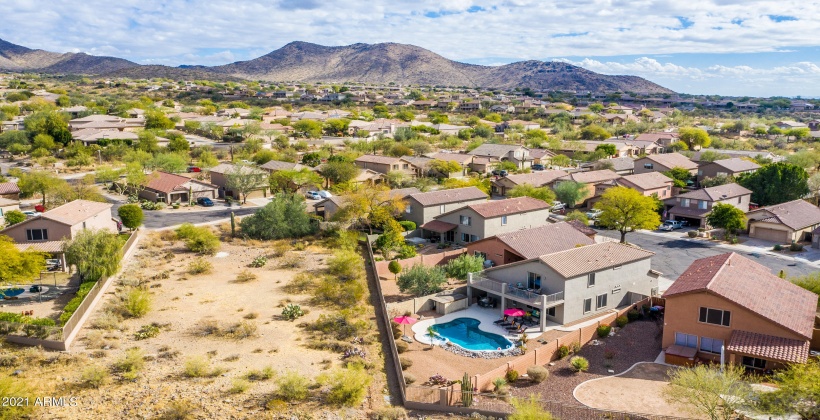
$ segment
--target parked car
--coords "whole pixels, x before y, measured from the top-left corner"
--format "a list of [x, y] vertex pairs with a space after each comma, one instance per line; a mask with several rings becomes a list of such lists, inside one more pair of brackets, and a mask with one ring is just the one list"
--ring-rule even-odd
[[196, 173], [201, 172], [201, 168], [196, 166], [191, 166], [187, 167], [187, 172], [190, 173]]
[[659, 228], [660, 230], [669, 231], [682, 228], [683, 227], [681, 221], [673, 220], [666, 220]]
[[496, 176], [500, 176], [503, 177], [508, 175], [508, 171], [506, 170], [502, 170], [496, 169], [492, 171], [492, 174]]
[[602, 211], [598, 209], [594, 209], [587, 212], [586, 213], [586, 217], [589, 219], [593, 220], [598, 218], [602, 213]]
[[36, 211], [29, 210], [21, 212], [24, 214], [28, 217], [36, 217], [40, 215], [41, 215], [41, 213]]
[[554, 201], [551, 203], [552, 205], [553, 206], [549, 209], [552, 211], [557, 211], [562, 210], [566, 208], [566, 204], [563, 203], [559, 201]]
[[329, 191], [323, 190], [321, 190], [317, 192], [320, 197], [324, 199], [329, 198], [333, 196]]
[[542, 164], [533, 164], [530, 168], [534, 171], [543, 171], [545, 168], [546, 167]]
[[209, 198], [205, 197], [200, 197], [196, 199], [197, 204], [198, 204], [205, 207], [209, 207], [214, 206], [214, 205], [213, 201]]
[[318, 191], [308, 191], [306, 194], [306, 198], [313, 200], [321, 200], [322, 198]]

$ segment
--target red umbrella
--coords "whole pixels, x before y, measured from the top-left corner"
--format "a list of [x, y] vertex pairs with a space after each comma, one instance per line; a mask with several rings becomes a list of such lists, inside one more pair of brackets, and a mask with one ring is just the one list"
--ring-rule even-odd
[[521, 317], [525, 315], [526, 313], [525, 311], [519, 308], [511, 308], [504, 310], [504, 312], [503, 312], [505, 316], [516, 317]]
[[[393, 318], [393, 321], [400, 325], [410, 325], [418, 321], [417, 320], [417, 319], [412, 317], [406, 316], [401, 316]], [[405, 328], [405, 333], [406, 331], [406, 326]]]

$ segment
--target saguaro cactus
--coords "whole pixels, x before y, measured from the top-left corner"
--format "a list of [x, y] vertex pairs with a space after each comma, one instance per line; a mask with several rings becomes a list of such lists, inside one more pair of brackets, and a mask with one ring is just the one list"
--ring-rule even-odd
[[232, 237], [235, 237], [235, 213], [232, 211], [230, 215], [231, 231], [231, 233]]
[[473, 393], [472, 395], [473, 390], [471, 378], [465, 371], [461, 384], [462, 398], [462, 402], [464, 407], [471, 407], [473, 400]]

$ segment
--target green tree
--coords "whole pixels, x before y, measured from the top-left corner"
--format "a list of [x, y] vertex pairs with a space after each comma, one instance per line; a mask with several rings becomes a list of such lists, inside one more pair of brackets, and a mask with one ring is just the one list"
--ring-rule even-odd
[[466, 280], [469, 273], [476, 273], [483, 270], [484, 259], [482, 257], [475, 255], [471, 255], [464, 253], [458, 257], [449, 261], [445, 266], [445, 270], [448, 276], [462, 280]]
[[556, 199], [556, 194], [546, 186], [542, 187], [536, 187], [530, 184], [525, 183], [516, 186], [507, 193], [507, 196], [511, 198], [524, 196], [538, 199], [550, 204]]
[[751, 388], [743, 381], [744, 369], [738, 366], [729, 364], [722, 368], [716, 365], [700, 365], [690, 368], [683, 368], [671, 371], [670, 376], [670, 385], [664, 389], [664, 397], [673, 404], [678, 404], [692, 414], [701, 415], [713, 420], [730, 420], [736, 418], [736, 411], [752, 394]]
[[312, 138], [321, 138], [323, 130], [323, 126], [320, 122], [313, 120], [308, 119], [304, 119], [293, 123], [292, 126], [294, 129], [295, 133], [303, 137]]
[[420, 264], [416, 264], [398, 276], [397, 284], [401, 292], [409, 292], [417, 296], [423, 296], [441, 291], [441, 286], [447, 282], [447, 277], [444, 269], [438, 266], [433, 266], [429, 267]]
[[310, 153], [305, 153], [302, 157], [301, 163], [311, 167], [315, 167], [321, 164], [321, 155], [316, 152], [308, 152]]
[[32, 142], [32, 146], [34, 149], [41, 148], [48, 150], [53, 150], [51, 149], [57, 148], [53, 137], [48, 134], [40, 133], [42, 134], [37, 134], [34, 138]]
[[405, 230], [394, 220], [390, 218], [386, 224], [384, 231], [377, 239], [374, 244], [377, 249], [380, 250], [386, 260], [390, 260], [393, 251], [399, 248], [405, 244], [404, 236], [401, 233]]
[[158, 129], [162, 130], [173, 129], [175, 125], [174, 121], [167, 117], [162, 111], [156, 110], [151, 110], [144, 113], [145, 122], [145, 129]]
[[577, 220], [585, 225], [589, 225], [589, 221], [585, 213], [582, 212], [578, 210], [573, 210], [567, 214], [564, 220], [568, 222], [569, 221]]
[[725, 154], [719, 153], [711, 150], [701, 151], [700, 158], [700, 163], [706, 163], [713, 162], [717, 160], [726, 159], [730, 157]]
[[409, 122], [415, 119], [415, 114], [412, 112], [408, 110], [404, 110], [400, 111], [395, 114], [395, 118], [407, 122]]
[[572, 163], [571, 159], [567, 156], [565, 155], [560, 154], [553, 156], [550, 160], [551, 164], [558, 167], [568, 167]]
[[573, 181], [563, 181], [554, 186], [553, 189], [558, 200], [566, 204], [568, 208], [573, 208], [578, 202], [583, 200], [588, 195], [588, 189], [586, 184]]
[[404, 211], [406, 203], [400, 196], [393, 194], [387, 186], [381, 185], [376, 185], [359, 189], [346, 197], [346, 201], [339, 211], [333, 216], [333, 220], [356, 222], [367, 227], [371, 234], [374, 226], [385, 226]]
[[711, 139], [706, 131], [702, 129], [690, 127], [685, 127], [680, 129], [680, 140], [687, 144], [690, 149], [697, 147], [703, 148], [708, 147], [711, 143]]
[[[816, 294], [820, 295], [820, 273], [817, 272], [803, 276], [790, 279], [794, 284], [800, 287], [810, 291]], [[820, 298], [818, 298], [818, 304], [820, 304]]]
[[353, 179], [358, 175], [360, 170], [353, 162], [339, 161], [329, 161], [323, 165], [320, 173], [328, 182], [328, 184], [339, 184], [347, 182]]
[[645, 196], [633, 189], [621, 186], [607, 189], [602, 196], [601, 200], [595, 204], [595, 208], [602, 211], [598, 219], [599, 224], [619, 231], [621, 236], [620, 243], [626, 243], [625, 237], [628, 232], [638, 229], [656, 229], [660, 224], [660, 217], [656, 210], [657, 206], [654, 198], [650, 196]]
[[751, 200], [759, 205], [766, 206], [794, 200], [804, 197], [809, 193], [808, 180], [808, 174], [803, 168], [784, 162], [778, 162], [764, 166], [753, 173], [741, 175], [737, 181], [742, 186], [752, 191]]
[[83, 281], [97, 281], [104, 277], [114, 275], [119, 269], [123, 253], [121, 244], [116, 234], [103, 230], [83, 229], [70, 241], [65, 241], [62, 247], [68, 266], [75, 266]]
[[215, 166], [219, 164], [219, 160], [217, 158], [214, 153], [209, 150], [203, 150], [199, 155], [197, 159], [197, 163], [199, 167], [204, 168], [210, 168]]
[[791, 364], [785, 369], [777, 371], [773, 378], [777, 388], [774, 392], [758, 392], [759, 403], [757, 408], [764, 413], [785, 416], [795, 413], [803, 419], [820, 419], [820, 362], [810, 359], [806, 364]]
[[65, 187], [66, 181], [49, 172], [41, 171], [33, 171], [20, 173], [18, 182], [18, 186], [21, 192], [25, 196], [31, 196], [39, 193], [42, 197], [42, 203], [45, 207], [48, 198], [51, 194]]
[[398, 273], [400, 273], [402, 269], [401, 264], [396, 260], [391, 260], [388, 265], [388, 270], [395, 275], [396, 280], [398, 276]]
[[144, 216], [142, 208], [136, 204], [128, 204], [121, 206], [118, 210], [118, 214], [124, 226], [132, 230], [137, 228], [142, 224]]
[[253, 191], [265, 188], [268, 180], [268, 174], [264, 171], [250, 165], [237, 164], [225, 173], [226, 183], [226, 188], [233, 193], [237, 194], [241, 197], [243, 204], [246, 203], [247, 195]]
[[294, 194], [276, 194], [271, 202], [251, 216], [245, 217], [240, 221], [241, 232], [251, 238], [266, 240], [288, 238], [297, 238], [306, 236], [315, 233], [316, 225], [312, 222], [310, 217], [305, 210], [304, 198]]
[[189, 159], [187, 156], [180, 153], [159, 153], [153, 157], [150, 161], [146, 163], [148, 167], [171, 173], [177, 173], [184, 172], [188, 165]]
[[16, 210], [12, 210], [5, 212], [4, 217], [7, 227], [24, 221], [28, 218], [22, 211]]
[[24, 125], [26, 130], [32, 138], [38, 134], [47, 134], [55, 138], [62, 137], [62, 131], [69, 131], [66, 115], [55, 111], [38, 111], [26, 117], [24, 121]]
[[604, 109], [604, 105], [600, 103], [593, 103], [588, 106], [589, 110], [594, 113], [601, 113]]
[[592, 124], [585, 127], [580, 130], [580, 138], [587, 140], [605, 140], [611, 137], [611, 133], [604, 128], [596, 124]]
[[289, 193], [296, 193], [308, 188], [321, 186], [322, 182], [322, 178], [315, 171], [305, 168], [298, 170], [280, 170], [271, 174], [270, 179], [270, 187], [272, 191], [279, 191]]
[[711, 226], [725, 230], [728, 235], [732, 235], [737, 231], [745, 228], [746, 224], [746, 217], [744, 212], [738, 208], [730, 204], [717, 203], [712, 207], [711, 211], [707, 217], [707, 223]]
[[606, 154], [606, 156], [613, 156], [617, 154], [617, 149], [615, 145], [614, 144], [610, 144], [604, 143], [606, 144], [597, 145], [595, 150], [596, 152], [600, 151]]
[[803, 127], [805, 128], [796, 128], [786, 131], [786, 136], [795, 138], [795, 140], [800, 141], [806, 138], [810, 135], [810, 129]]
[[149, 131], [142, 131], [138, 133], [137, 149], [150, 153], [153, 153], [159, 150], [158, 141], [157, 137], [153, 132]]
[[687, 169], [680, 167], [674, 167], [669, 171], [662, 173], [673, 180], [674, 186], [683, 188], [687, 186], [689, 181], [692, 177], [691, 173]]
[[719, 174], [714, 177], [705, 177], [700, 183], [701, 188], [707, 188], [734, 183], [735, 179], [732, 175], [724, 174]]
[[34, 251], [20, 251], [16, 246], [13, 240], [9, 236], [0, 235], [0, 284], [6, 284], [30, 282], [36, 277], [45, 269], [45, 265], [46, 254]]
[[175, 135], [171, 137], [168, 144], [168, 149], [174, 152], [186, 152], [190, 150], [190, 146], [187, 140], [184, 136], [180, 135]]
[[449, 160], [433, 159], [429, 165], [430, 169], [443, 175], [448, 176], [452, 173], [461, 173], [462, 167], [459, 163], [455, 161]]

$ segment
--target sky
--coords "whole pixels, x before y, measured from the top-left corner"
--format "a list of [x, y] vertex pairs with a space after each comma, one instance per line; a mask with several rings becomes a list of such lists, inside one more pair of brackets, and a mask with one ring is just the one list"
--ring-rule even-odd
[[179, 65], [184, 64], [217, 65], [256, 58], [295, 40], [327, 45], [390, 42], [418, 45], [453, 60], [476, 64], [497, 65], [523, 60], [560, 60], [602, 73], [638, 75], [681, 93], [747, 96], [787, 96], [820, 97], [820, 0], [572, 0], [568, 1], [536, 0], [483, 1], [479, 0], [193, 0], [0, 0], [2, 8], [0, 38], [15, 44], [58, 52], [81, 52], [125, 58], [141, 64]]

